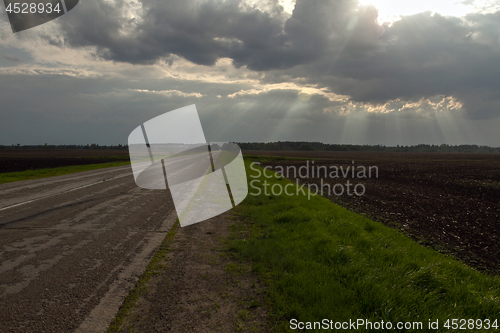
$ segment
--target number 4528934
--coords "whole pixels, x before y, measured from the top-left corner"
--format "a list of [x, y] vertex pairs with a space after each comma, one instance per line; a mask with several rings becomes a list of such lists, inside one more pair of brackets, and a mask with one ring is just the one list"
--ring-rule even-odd
[[497, 318], [493, 322], [489, 319], [483, 319], [485, 320], [477, 319], [478, 320], [471, 319], [465, 320], [467, 319], [448, 319], [444, 324], [444, 328], [455, 330], [478, 329], [487, 329], [485, 330], [494, 329], [498, 329]]
[[38, 13], [40, 14], [45, 13], [49, 14], [53, 12], [60, 13], [61, 11], [59, 2], [53, 7], [52, 3], [14, 3], [10, 3], [5, 10], [9, 13], [13, 13], [17, 14], [22, 13], [26, 14], [30, 13], [33, 14]]

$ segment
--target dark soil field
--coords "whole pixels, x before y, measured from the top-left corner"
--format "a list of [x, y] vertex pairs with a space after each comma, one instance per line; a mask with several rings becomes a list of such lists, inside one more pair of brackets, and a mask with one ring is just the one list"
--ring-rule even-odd
[[48, 168], [62, 167], [74, 165], [81, 165], [96, 164], [128, 160], [128, 150], [108, 150], [86, 149], [79, 150], [75, 149], [61, 150], [24, 150], [26, 149], [12, 150], [0, 150], [0, 173], [4, 173], [29, 170]]
[[[339, 178], [325, 178], [323, 174], [324, 196], [348, 209], [367, 215], [373, 219], [400, 230], [420, 243], [450, 254], [478, 269], [495, 274], [500, 273], [500, 154], [420, 153], [333, 152], [290, 152], [268, 151], [245, 151], [244, 155], [257, 155], [271, 157], [302, 158], [298, 160], [287, 159], [262, 162], [261, 166], [270, 165], [276, 170], [276, 166], [304, 166], [307, 162], [304, 158], [309, 160], [310, 178], [298, 180], [301, 184], [320, 184], [322, 178], [312, 177], [312, 160], [316, 170], [317, 166], [334, 166], [346, 168], [355, 164], [357, 173], [359, 166], [378, 166], [378, 179], [372, 173], [372, 178], [352, 178], [350, 171], [345, 180], [341, 172]], [[360, 183], [365, 186], [366, 192], [361, 196], [344, 194], [337, 197], [332, 191], [328, 194], [328, 185], [332, 186], [338, 183], [345, 185], [347, 181], [354, 185]], [[292, 174], [290, 179], [295, 181]]]

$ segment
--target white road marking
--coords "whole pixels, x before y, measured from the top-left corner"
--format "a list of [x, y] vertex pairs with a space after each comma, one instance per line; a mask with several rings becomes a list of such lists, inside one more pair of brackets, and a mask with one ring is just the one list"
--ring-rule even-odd
[[89, 184], [81, 186], [71, 189], [58, 193], [50, 195], [27, 201], [16, 204], [2, 208], [0, 210], [1, 211], [9, 209], [23, 205], [37, 201], [51, 197], [67, 193], [95, 185], [114, 180], [128, 176], [130, 176], [130, 173], [127, 173], [127, 174], [120, 176], [112, 178]]

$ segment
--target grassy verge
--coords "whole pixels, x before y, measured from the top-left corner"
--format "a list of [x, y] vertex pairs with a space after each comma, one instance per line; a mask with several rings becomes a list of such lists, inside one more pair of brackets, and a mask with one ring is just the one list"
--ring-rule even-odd
[[104, 163], [97, 164], [79, 165], [62, 167], [31, 170], [22, 171], [18, 172], [4, 173], [0, 174], [0, 184], [1, 184], [19, 181], [30, 180], [43, 178], [57, 176], [91, 170], [121, 166], [130, 164], [130, 161], [120, 161], [116, 162]]
[[151, 277], [160, 273], [164, 267], [164, 263], [167, 256], [170, 245], [173, 240], [178, 228], [180, 227], [178, 219], [177, 222], [172, 227], [163, 241], [155, 255], [144, 272], [128, 295], [119, 309], [115, 318], [111, 323], [106, 333], [115, 333], [120, 331], [123, 323], [129, 312], [136, 304], [138, 297], [147, 291], [146, 286]]
[[[240, 256], [253, 262], [253, 269], [260, 273], [269, 288], [269, 299], [273, 305], [277, 331], [289, 331], [291, 318], [301, 322], [320, 322], [324, 319], [340, 322], [361, 319], [377, 322], [391, 322], [395, 331], [417, 331], [440, 332], [455, 331], [451, 325], [448, 329], [444, 325], [448, 319], [490, 319], [490, 328], [484, 328], [473, 330], [491, 332], [496, 330], [491, 324], [500, 319], [500, 278], [483, 274], [449, 257], [418, 244], [396, 231], [345, 209], [320, 196], [297, 195], [293, 184], [293, 196], [253, 195], [257, 190], [250, 188], [248, 198], [237, 208], [239, 213], [247, 222], [246, 228], [251, 232], [247, 239], [234, 239], [230, 244], [231, 249]], [[397, 322], [422, 322], [422, 329], [396, 329]], [[263, 181], [284, 186], [290, 182], [285, 179], [266, 179], [262, 177], [253, 185], [262, 187]], [[428, 329], [429, 322], [439, 320], [437, 329]], [[250, 162], [246, 160], [247, 172], [250, 176], [257, 176], [249, 167]], [[371, 331], [362, 325], [355, 331]], [[473, 322], [476, 329], [480, 322]]]

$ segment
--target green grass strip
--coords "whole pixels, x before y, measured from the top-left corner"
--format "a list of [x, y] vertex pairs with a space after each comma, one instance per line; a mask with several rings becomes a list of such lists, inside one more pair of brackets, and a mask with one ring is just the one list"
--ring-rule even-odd
[[54, 168], [50, 168], [31, 170], [22, 171], [18, 172], [4, 173], [0, 174], [0, 184], [15, 182], [20, 181], [37, 179], [70, 174], [85, 171], [121, 166], [130, 164], [130, 161], [120, 161], [118, 162], [113, 162], [96, 164], [80, 165], [62, 167]]
[[[235, 239], [230, 242], [230, 248], [243, 258], [253, 260], [254, 268], [268, 284], [270, 299], [274, 315], [279, 321], [275, 331], [289, 331], [291, 318], [304, 322], [318, 322], [326, 318], [338, 322], [360, 319], [395, 323], [418, 321], [423, 323], [423, 332], [446, 332], [454, 330], [443, 327], [447, 319], [479, 319], [500, 320], [500, 278], [479, 272], [450, 257], [416, 243], [395, 230], [345, 209], [320, 196], [313, 196], [309, 201], [306, 195], [280, 196], [252, 195], [258, 191], [249, 187], [250, 194], [236, 210], [250, 223], [251, 236], [246, 239]], [[260, 177], [253, 185], [262, 187], [264, 179], [271, 184], [289, 185], [289, 180], [273, 178], [267, 179]], [[428, 329], [429, 321], [439, 320], [439, 330]], [[246, 161], [247, 173], [252, 177], [257, 173], [249, 168], [250, 161]], [[483, 326], [482, 331], [493, 332], [494, 328], [486, 330]], [[372, 331], [360, 329], [356, 331]]]

